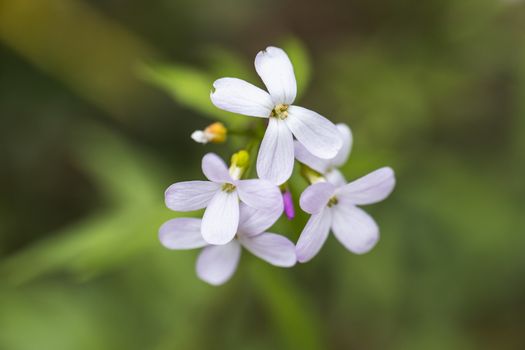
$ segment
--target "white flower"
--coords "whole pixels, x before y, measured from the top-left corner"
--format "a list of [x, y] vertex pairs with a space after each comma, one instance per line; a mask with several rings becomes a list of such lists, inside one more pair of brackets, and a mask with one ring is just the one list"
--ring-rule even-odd
[[335, 157], [331, 159], [324, 159], [317, 157], [309, 152], [302, 144], [296, 141], [294, 142], [295, 152], [295, 156], [297, 160], [323, 175], [327, 181], [337, 186], [340, 186], [346, 184], [346, 180], [342, 174], [337, 168], [345, 164], [347, 161], [351, 151], [353, 140], [351, 129], [345, 124], [341, 123], [336, 125], [340, 133], [343, 144], [341, 148]]
[[295, 247], [291, 241], [281, 235], [265, 232], [278, 218], [283, 210], [263, 211], [254, 209], [244, 204], [240, 204], [240, 221], [237, 234], [237, 238], [224, 245], [210, 245], [201, 237], [201, 220], [193, 218], [178, 218], [170, 220], [163, 224], [159, 231], [159, 239], [166, 248], [173, 249], [192, 249], [204, 247], [198, 258], [196, 266], [197, 275], [204, 281], [213, 285], [219, 285], [225, 283], [234, 274], [240, 258], [242, 246], [253, 254], [275, 266], [284, 267], [290, 267], [296, 264]]
[[311, 153], [318, 157], [325, 159], [333, 158], [342, 146], [342, 142], [334, 124], [327, 119], [313, 111], [292, 104], [296, 96], [296, 82], [293, 67], [287, 55], [281, 48], [269, 47], [258, 53], [255, 60], [255, 68], [268, 90], [267, 92], [245, 81], [234, 78], [224, 78], [216, 80], [213, 85], [215, 89], [211, 94], [211, 99], [214, 105], [224, 110], [249, 116], [265, 118], [269, 118], [269, 123], [260, 148], [257, 163], [257, 171], [260, 178], [267, 179], [278, 185], [282, 184], [291, 176], [294, 162], [294, 156], [293, 135]]
[[239, 222], [239, 200], [254, 208], [265, 210], [282, 210], [283, 206], [280, 190], [271, 182], [259, 179], [239, 180], [239, 168], [233, 166], [229, 171], [225, 163], [216, 154], [210, 153], [204, 156], [202, 160], [202, 168], [204, 175], [211, 181], [191, 181], [175, 183], [168, 188], [165, 193], [165, 202], [167, 207], [175, 211], [191, 211], [206, 208], [202, 221], [201, 233], [204, 240], [210, 244], [225, 244], [231, 241], [236, 234]]
[[388, 167], [383, 167], [346, 185], [338, 186], [328, 182], [319, 182], [308, 187], [302, 194], [300, 200], [300, 205], [303, 210], [312, 215], [303, 230], [297, 243], [296, 250], [298, 261], [307, 262], [317, 254], [326, 240], [331, 229], [338, 240], [349, 250], [357, 254], [363, 254], [372, 249], [379, 239], [379, 229], [373, 218], [356, 206], [376, 203], [386, 198], [392, 191], [395, 185], [394, 171]]

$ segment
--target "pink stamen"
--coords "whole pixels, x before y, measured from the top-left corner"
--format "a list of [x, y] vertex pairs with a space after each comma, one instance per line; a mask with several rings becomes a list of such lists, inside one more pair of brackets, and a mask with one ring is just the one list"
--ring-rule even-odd
[[286, 217], [290, 220], [292, 220], [295, 216], [295, 212], [292, 195], [290, 191], [287, 189], [283, 194], [284, 210]]

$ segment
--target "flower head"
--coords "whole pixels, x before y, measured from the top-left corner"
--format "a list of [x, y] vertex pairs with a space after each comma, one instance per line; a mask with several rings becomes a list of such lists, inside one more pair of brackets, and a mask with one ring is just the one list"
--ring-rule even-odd
[[334, 124], [327, 119], [315, 112], [292, 104], [296, 96], [296, 82], [292, 64], [287, 55], [281, 48], [269, 47], [258, 53], [255, 59], [255, 68], [269, 92], [267, 92], [245, 81], [235, 78], [222, 78], [215, 81], [213, 85], [215, 90], [211, 94], [211, 99], [215, 106], [224, 110], [254, 117], [269, 118], [269, 123], [260, 147], [257, 162], [257, 172], [260, 178], [269, 180], [278, 185], [282, 184], [291, 176], [294, 162], [294, 152], [293, 137], [315, 156], [324, 159], [334, 158], [342, 145], [342, 141]]
[[228, 243], [233, 239], [237, 231], [239, 223], [239, 201], [251, 207], [262, 210], [282, 210], [283, 206], [280, 191], [277, 186], [266, 180], [257, 179], [241, 180], [240, 178], [246, 165], [246, 159], [247, 154], [240, 151], [235, 161], [229, 169], [220, 157], [212, 153], [206, 154], [202, 160], [202, 171], [209, 181], [191, 181], [175, 183], [168, 188], [165, 193], [165, 203], [168, 208], [175, 211], [191, 211], [206, 208], [200, 228], [203, 238], [207, 243], [219, 245]]
[[220, 285], [229, 280], [236, 270], [241, 254], [241, 246], [260, 258], [275, 266], [284, 267], [290, 267], [296, 264], [295, 248], [294, 244], [282, 235], [266, 232], [283, 212], [275, 209], [268, 211], [257, 210], [244, 204], [240, 204], [240, 220], [235, 239], [224, 245], [210, 245], [202, 238], [201, 233], [202, 220], [194, 218], [178, 218], [170, 220], [163, 224], [159, 231], [159, 239], [166, 248], [173, 249], [185, 249], [204, 248], [198, 257], [196, 267], [197, 275], [204, 281], [213, 285]]
[[342, 140], [343, 144], [341, 148], [335, 157], [331, 159], [323, 159], [316, 156], [311, 153], [300, 143], [296, 141], [294, 144], [295, 150], [295, 156], [298, 161], [306, 165], [322, 175], [327, 181], [339, 186], [345, 184], [346, 180], [338, 168], [346, 163], [351, 151], [353, 140], [351, 129], [345, 124], [341, 123], [336, 125]]
[[296, 250], [298, 261], [306, 262], [313, 258], [320, 250], [327, 238], [330, 230], [334, 233], [337, 239], [349, 250], [357, 254], [363, 254], [372, 249], [379, 239], [379, 229], [373, 218], [356, 206], [371, 204], [381, 201], [391, 193], [395, 185], [394, 171], [388, 167], [384, 167], [345, 185], [337, 186], [328, 182], [318, 182], [308, 187], [302, 194], [300, 200], [300, 206], [307, 213], [312, 214], [303, 230], [297, 243]]

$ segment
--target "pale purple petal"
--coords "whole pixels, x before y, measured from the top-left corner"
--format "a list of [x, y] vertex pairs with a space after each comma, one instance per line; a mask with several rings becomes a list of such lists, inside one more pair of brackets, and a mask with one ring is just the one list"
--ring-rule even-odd
[[259, 234], [265, 231], [273, 225], [280, 217], [283, 211], [283, 207], [276, 207], [269, 210], [259, 210], [242, 203], [240, 205], [240, 218], [238, 231], [238, 235], [251, 236]]
[[379, 229], [373, 218], [361, 209], [345, 203], [340, 203], [332, 208], [332, 230], [337, 239], [349, 250], [357, 254], [363, 254], [371, 250], [376, 244], [379, 239]]
[[175, 218], [177, 219], [172, 219], [164, 223], [159, 230], [159, 239], [162, 245], [169, 249], [192, 249], [206, 246], [207, 244], [203, 239], [201, 233], [201, 220], [194, 218]]
[[316, 171], [322, 174], [326, 172], [329, 167], [331, 163], [331, 159], [322, 159], [313, 155], [298, 141], [294, 141], [294, 146], [295, 158], [300, 162], [306, 165]]
[[375, 203], [383, 200], [391, 193], [395, 185], [395, 180], [394, 171], [388, 167], [383, 167], [340, 188], [337, 192], [337, 197], [343, 197], [354, 204], [363, 205]]
[[294, 158], [293, 137], [285, 122], [276, 118], [270, 118], [269, 123], [259, 150], [257, 161], [257, 172], [259, 177], [263, 179], [268, 180], [277, 185], [280, 185], [290, 178], [293, 170]]
[[202, 159], [202, 170], [205, 176], [211, 181], [220, 183], [231, 182], [233, 181], [230, 176], [229, 171], [226, 164], [220, 157], [213, 153], [207, 153]]
[[346, 180], [342, 174], [339, 170], [334, 168], [334, 169], [329, 170], [325, 175], [326, 180], [331, 183], [337, 187], [339, 187], [343, 186], [347, 183]]
[[322, 211], [311, 216], [303, 230], [296, 246], [296, 253], [298, 261], [303, 263], [312, 259], [319, 251], [328, 237], [331, 223], [331, 211], [327, 208]]
[[168, 208], [175, 211], [191, 211], [201, 209], [207, 206], [211, 199], [220, 188], [220, 185], [209, 181], [189, 181], [185, 182], [180, 182], [172, 185], [165, 191], [165, 203]]
[[204, 240], [210, 244], [221, 245], [228, 243], [233, 239], [237, 231], [239, 220], [239, 202], [237, 193], [235, 191], [230, 193], [221, 190], [217, 192], [208, 205], [204, 214], [202, 221], [201, 232]]
[[235, 182], [238, 192], [241, 201], [254, 208], [267, 210], [275, 208], [279, 209], [283, 206], [280, 189], [276, 185], [269, 181], [260, 179], [252, 179], [248, 180], [240, 180]]
[[[342, 146], [335, 157], [330, 159], [323, 159], [313, 155], [298, 141], [294, 141], [295, 153], [295, 158], [300, 162], [308, 166], [318, 172], [329, 176], [332, 171], [336, 167], [344, 165], [348, 158], [352, 145], [352, 133], [348, 126], [344, 124], [337, 124], [336, 126], [340, 134], [342, 142]], [[332, 174], [332, 179], [328, 181], [338, 185], [346, 183], [344, 179], [339, 172], [337, 172]]]
[[292, 64], [288, 56], [282, 49], [270, 46], [257, 54], [255, 61], [255, 67], [257, 72], [266, 86], [270, 94], [275, 105], [282, 104], [291, 104], [295, 100], [296, 94], [296, 81]]
[[291, 241], [283, 236], [272, 233], [262, 233], [262, 234], [250, 237], [244, 236], [240, 236], [240, 242], [246, 249], [256, 256], [264, 260], [273, 265], [283, 267], [290, 267], [296, 264], [295, 246]]
[[285, 121], [289, 128], [300, 143], [304, 145], [306, 149], [315, 156], [325, 159], [334, 158], [342, 146], [342, 141], [341, 136], [336, 126], [326, 118], [313, 111], [297, 106], [289, 106], [288, 111], [288, 116]]
[[306, 212], [312, 214], [318, 213], [323, 210], [326, 206], [329, 200], [334, 194], [335, 190], [335, 186], [333, 184], [326, 182], [320, 182], [315, 184], [311, 185], [305, 189], [301, 195], [300, 200], [300, 207]]
[[197, 259], [196, 270], [198, 277], [204, 281], [212, 285], [221, 285], [230, 279], [236, 270], [241, 254], [241, 248], [237, 240], [234, 240], [225, 245], [213, 246], [208, 246], [204, 248]]
[[336, 125], [336, 126], [340, 133], [341, 137], [343, 143], [341, 148], [334, 159], [332, 159], [331, 164], [334, 166], [340, 167], [346, 163], [350, 154], [353, 142], [353, 138], [352, 133], [349, 127], [346, 124], [340, 123]]
[[268, 118], [274, 107], [271, 97], [267, 92], [243, 80], [235, 78], [222, 78], [215, 81], [213, 85], [214, 89], [210, 96], [212, 103], [219, 108], [231, 112], [250, 116]]

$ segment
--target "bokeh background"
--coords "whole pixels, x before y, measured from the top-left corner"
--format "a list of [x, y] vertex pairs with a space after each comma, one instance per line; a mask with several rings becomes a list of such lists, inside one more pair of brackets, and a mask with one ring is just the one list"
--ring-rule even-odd
[[[525, 3], [518, 0], [346, 0], [336, 1], [220, 0], [0, 0], [0, 350], [186, 349], [525, 349]], [[177, 215], [163, 206], [163, 190], [173, 182], [201, 178], [200, 157], [210, 150], [226, 157], [246, 141], [235, 137], [230, 145], [204, 146], [189, 141], [190, 133], [216, 120], [238, 128], [247, 119], [218, 111], [208, 100], [213, 79], [234, 75], [262, 86], [253, 69], [255, 53], [269, 45], [285, 47], [295, 65], [301, 95], [299, 103], [336, 121], [349, 123], [354, 133], [354, 149], [344, 172], [350, 180], [387, 164], [396, 170], [398, 185], [388, 200], [367, 208], [381, 226], [382, 239], [371, 253], [358, 257], [346, 251], [332, 236], [314, 261], [288, 269], [277, 269], [245, 253], [235, 277], [223, 287], [211, 287], [197, 279], [193, 270], [197, 251], [167, 251], [158, 244], [157, 231], [162, 222]], [[307, 218], [301, 214], [292, 223], [282, 219], [273, 229], [295, 240]], [[293, 181], [296, 201], [305, 183], [296, 175]]]

